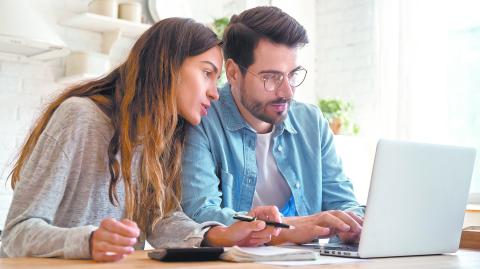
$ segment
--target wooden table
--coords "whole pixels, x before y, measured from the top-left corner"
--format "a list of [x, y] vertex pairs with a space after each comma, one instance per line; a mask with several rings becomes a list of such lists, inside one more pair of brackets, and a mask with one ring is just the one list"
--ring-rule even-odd
[[[70, 269], [83, 268], [110, 268], [114, 269], [131, 268], [193, 268], [198, 269], [221, 268], [242, 268], [246, 269], [269, 268], [288, 268], [252, 263], [232, 263], [219, 261], [213, 262], [177, 263], [168, 263], [151, 260], [147, 257], [147, 251], [138, 251], [121, 261], [113, 263], [97, 263], [92, 261], [74, 260], [67, 260], [52, 258], [14, 258], [0, 259], [0, 269], [21, 269], [28, 268], [39, 269], [66, 268]], [[421, 268], [425, 269], [436, 268], [448, 269], [446, 268], [476, 269], [480, 269], [480, 251], [459, 250], [456, 254], [413, 257], [391, 258], [371, 259], [364, 261], [358, 261], [353, 258], [351, 263], [338, 264], [334, 265], [321, 265], [298, 267], [293, 268], [326, 268], [366, 269], [375, 268]]]

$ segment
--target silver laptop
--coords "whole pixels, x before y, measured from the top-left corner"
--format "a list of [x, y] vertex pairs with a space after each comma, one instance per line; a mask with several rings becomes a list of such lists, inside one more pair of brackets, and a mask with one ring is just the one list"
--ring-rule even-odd
[[421, 255], [449, 253], [457, 251], [459, 244], [471, 179], [473, 171], [476, 151], [472, 148], [386, 140], [379, 140], [377, 145], [361, 238], [358, 245], [343, 245], [339, 243], [330, 243], [320, 247], [320, 254], [364, 258]]

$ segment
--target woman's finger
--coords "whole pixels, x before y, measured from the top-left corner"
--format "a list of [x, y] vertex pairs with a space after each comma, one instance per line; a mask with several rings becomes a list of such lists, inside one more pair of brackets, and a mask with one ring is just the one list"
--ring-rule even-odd
[[127, 247], [113, 245], [105, 241], [96, 241], [92, 243], [92, 244], [94, 251], [103, 252], [108, 252], [118, 254], [131, 254], [134, 250], [134, 248], [129, 246]]
[[112, 262], [120, 260], [124, 258], [126, 256], [122, 254], [108, 254], [104, 252], [95, 252], [92, 257], [95, 261], [102, 262]]
[[135, 245], [137, 241], [137, 237], [126, 237], [116, 233], [113, 233], [105, 229], [99, 229], [95, 238], [95, 240], [104, 241], [105, 241], [113, 245], [124, 246], [131, 246]]
[[141, 234], [139, 229], [135, 227], [131, 227], [119, 221], [112, 219], [114, 218], [108, 218], [110, 219], [105, 219], [101, 221], [100, 227], [104, 228], [109, 231], [113, 233], [116, 233], [126, 237], [137, 237]]
[[278, 222], [282, 222], [281, 214], [276, 206], [258, 206], [254, 208], [253, 208], [251, 212], [248, 214], [250, 214], [258, 219], [264, 220], [268, 220]]
[[261, 239], [262, 238], [271, 238], [272, 235], [275, 235], [276, 228], [271, 226], [266, 226], [266, 228], [260, 231], [255, 231], [250, 234], [251, 238]]

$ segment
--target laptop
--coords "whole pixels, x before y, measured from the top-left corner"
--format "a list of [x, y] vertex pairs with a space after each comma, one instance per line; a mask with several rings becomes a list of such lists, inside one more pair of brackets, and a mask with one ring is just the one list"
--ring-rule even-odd
[[474, 148], [388, 140], [379, 140], [377, 145], [362, 232], [358, 245], [347, 245], [339, 243], [329, 243], [320, 247], [320, 254], [338, 256], [364, 258], [404, 256], [442, 254], [458, 251], [464, 217], [474, 165], [476, 152]]

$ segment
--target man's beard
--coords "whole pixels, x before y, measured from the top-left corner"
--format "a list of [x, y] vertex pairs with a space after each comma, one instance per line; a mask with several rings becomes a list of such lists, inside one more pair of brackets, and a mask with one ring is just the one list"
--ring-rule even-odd
[[[290, 103], [291, 99], [280, 98], [270, 101], [264, 102], [253, 100], [244, 92], [246, 92], [242, 84], [242, 88], [240, 90], [240, 100], [242, 104], [253, 116], [262, 121], [275, 125], [282, 122], [287, 116]], [[266, 107], [275, 104], [287, 104], [287, 109], [281, 112], [278, 112], [273, 115], [267, 114], [265, 110]]]

